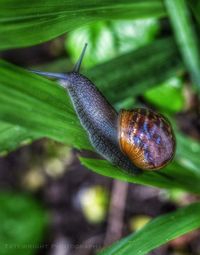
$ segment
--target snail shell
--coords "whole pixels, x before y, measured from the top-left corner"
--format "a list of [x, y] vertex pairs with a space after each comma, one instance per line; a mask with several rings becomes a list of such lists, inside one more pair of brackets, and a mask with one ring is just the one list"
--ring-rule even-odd
[[124, 154], [126, 154], [131, 161], [135, 165], [139, 168], [147, 170], [154, 170], [159, 169], [163, 167], [171, 161], [174, 155], [176, 143], [174, 134], [170, 124], [167, 119], [163, 116], [151, 110], [143, 108], [138, 108], [128, 111], [122, 110], [119, 115], [118, 134], [120, 147]]

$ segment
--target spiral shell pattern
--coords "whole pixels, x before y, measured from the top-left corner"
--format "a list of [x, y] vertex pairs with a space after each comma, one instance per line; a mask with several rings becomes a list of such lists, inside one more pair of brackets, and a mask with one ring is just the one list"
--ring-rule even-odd
[[167, 119], [163, 116], [151, 110], [144, 108], [138, 108], [128, 111], [122, 110], [119, 115], [118, 135], [120, 147], [123, 153], [127, 155], [134, 165], [141, 169], [151, 170], [155, 170], [159, 169], [163, 167], [171, 161], [174, 155], [175, 151], [176, 143], [174, 134], [171, 126]]

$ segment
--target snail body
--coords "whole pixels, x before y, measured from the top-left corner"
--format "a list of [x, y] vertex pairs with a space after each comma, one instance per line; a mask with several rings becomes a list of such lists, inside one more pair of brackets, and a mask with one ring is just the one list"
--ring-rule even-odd
[[113, 164], [123, 169], [136, 173], [140, 171], [140, 169], [153, 170], [158, 169], [166, 165], [173, 157], [175, 149], [175, 139], [173, 131], [169, 122], [162, 116], [148, 109], [143, 108], [139, 108], [129, 111], [123, 110], [118, 114], [112, 106], [92, 82], [86, 77], [80, 74], [79, 70], [86, 47], [85, 45], [80, 58], [73, 71], [66, 74], [58, 74], [33, 71], [34, 72], [45, 76], [57, 78], [61, 86], [65, 88], [68, 92], [77, 115], [82, 125], [87, 132], [92, 145], [96, 151]]
[[117, 137], [118, 137], [118, 115], [114, 108], [112, 107], [103, 95], [97, 88], [89, 79], [82, 75], [76, 72], [72, 72], [67, 74], [68, 79], [60, 80], [63, 87], [67, 89], [71, 99], [72, 103], [82, 125], [87, 132], [91, 143], [97, 152], [109, 161], [118, 166], [124, 169], [128, 170], [137, 171], [136, 167], [132, 163], [124, 153], [120, 149]]

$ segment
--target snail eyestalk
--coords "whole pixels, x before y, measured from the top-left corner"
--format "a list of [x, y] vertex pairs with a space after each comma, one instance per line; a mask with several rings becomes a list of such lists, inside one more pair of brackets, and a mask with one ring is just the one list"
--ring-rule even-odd
[[[66, 74], [58, 73], [45, 72], [33, 70], [30, 70], [30, 72], [38, 74], [42, 76], [48, 77], [50, 78], [54, 78], [60, 80], [64, 80], [68, 77], [67, 76]], [[80, 68], [83, 60], [83, 58], [85, 54], [87, 46], [87, 43], [85, 43], [85, 44], [82, 51], [80, 56], [77, 62], [74, 67], [73, 71], [79, 73]]]
[[41, 71], [30, 70], [30, 72], [38, 74], [42, 76], [48, 77], [51, 78], [60, 79], [58, 80], [66, 79], [67, 75], [66, 74], [58, 73], [43, 72]]
[[73, 71], [79, 73], [79, 72], [83, 58], [85, 54], [87, 46], [87, 43], [85, 43], [84, 47], [78, 60], [74, 67]]

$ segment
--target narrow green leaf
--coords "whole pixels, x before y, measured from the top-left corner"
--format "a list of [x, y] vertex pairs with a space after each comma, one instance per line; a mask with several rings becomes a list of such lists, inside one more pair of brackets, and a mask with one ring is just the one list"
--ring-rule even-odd
[[109, 99], [113, 103], [119, 102], [119, 101], [128, 97], [133, 97], [137, 95], [142, 94], [149, 89], [155, 86], [169, 78], [182, 72], [183, 66], [179, 58], [174, 40], [171, 38], [163, 38], [165, 39], [156, 40], [152, 43], [148, 45], [120, 56], [114, 59], [98, 65], [83, 73], [90, 78], [101, 90]]
[[180, 209], [175, 212], [167, 214], [168, 215], [161, 216], [153, 220], [144, 227], [139, 231], [121, 240], [110, 247], [97, 254], [102, 255], [133, 255], [131, 254], [138, 255], [144, 255], [163, 244], [164, 244], [180, 236], [200, 227], [200, 203], [196, 203]]
[[134, 19], [152, 17], [161, 17], [165, 15], [165, 9], [161, 0], [143, 0], [139, 1], [135, 0], [121, 0], [117, 1], [111, 0], [98, 0], [94, 1], [92, 0], [82, 1], [78, 0], [76, 1], [66, 0], [62, 1], [48, 0], [34, 0], [31, 4], [25, 0], [0, 0], [0, 49], [4, 49], [28, 46], [40, 43], [56, 37], [66, 32], [85, 25], [91, 22], [100, 20], [123, 19]]
[[166, 5], [168, 12], [174, 31], [176, 39], [183, 57], [185, 64], [189, 71], [193, 80], [195, 87], [196, 85], [199, 91], [200, 89], [200, 58], [199, 49], [198, 47], [199, 43], [196, 36], [190, 14], [187, 4], [187, 0], [165, 0]]
[[176, 76], [175, 76], [156, 87], [151, 89], [146, 92], [144, 96], [147, 100], [147, 101], [161, 109], [165, 110], [166, 111], [175, 112], [173, 113], [179, 112], [184, 109], [185, 103], [185, 99], [183, 93], [183, 83], [182, 79], [181, 79]]
[[200, 175], [200, 169], [199, 171], [200, 161], [200, 156], [199, 158], [200, 152], [200, 143], [189, 137], [178, 132], [177, 131], [176, 135], [178, 143], [176, 154], [176, 161], [183, 166], [188, 168], [189, 169], [190, 169], [198, 175]]
[[197, 20], [200, 26], [200, 2], [197, 0], [188, 0], [190, 6], [195, 16], [195, 17]]
[[0, 119], [5, 122], [24, 128], [29, 132], [25, 135], [33, 135], [37, 137], [48, 137], [64, 143], [72, 144], [79, 148], [86, 148], [91, 149], [88, 139], [77, 118], [66, 92], [59, 86], [57, 84], [16, 67], [7, 63], [0, 59], [0, 70], [1, 74], [0, 79]]
[[139, 184], [158, 187], [161, 188], [168, 188], [166, 189], [179, 188], [191, 192], [195, 193], [200, 194], [200, 189], [199, 185], [200, 179], [200, 175], [197, 175], [195, 171], [190, 171], [186, 168], [180, 165], [175, 162], [161, 170], [156, 172], [149, 171], [145, 171], [141, 174], [135, 175], [126, 172], [112, 165], [108, 162], [104, 160], [91, 159], [81, 158], [81, 161], [83, 165], [95, 172], [102, 175], [123, 181]]

